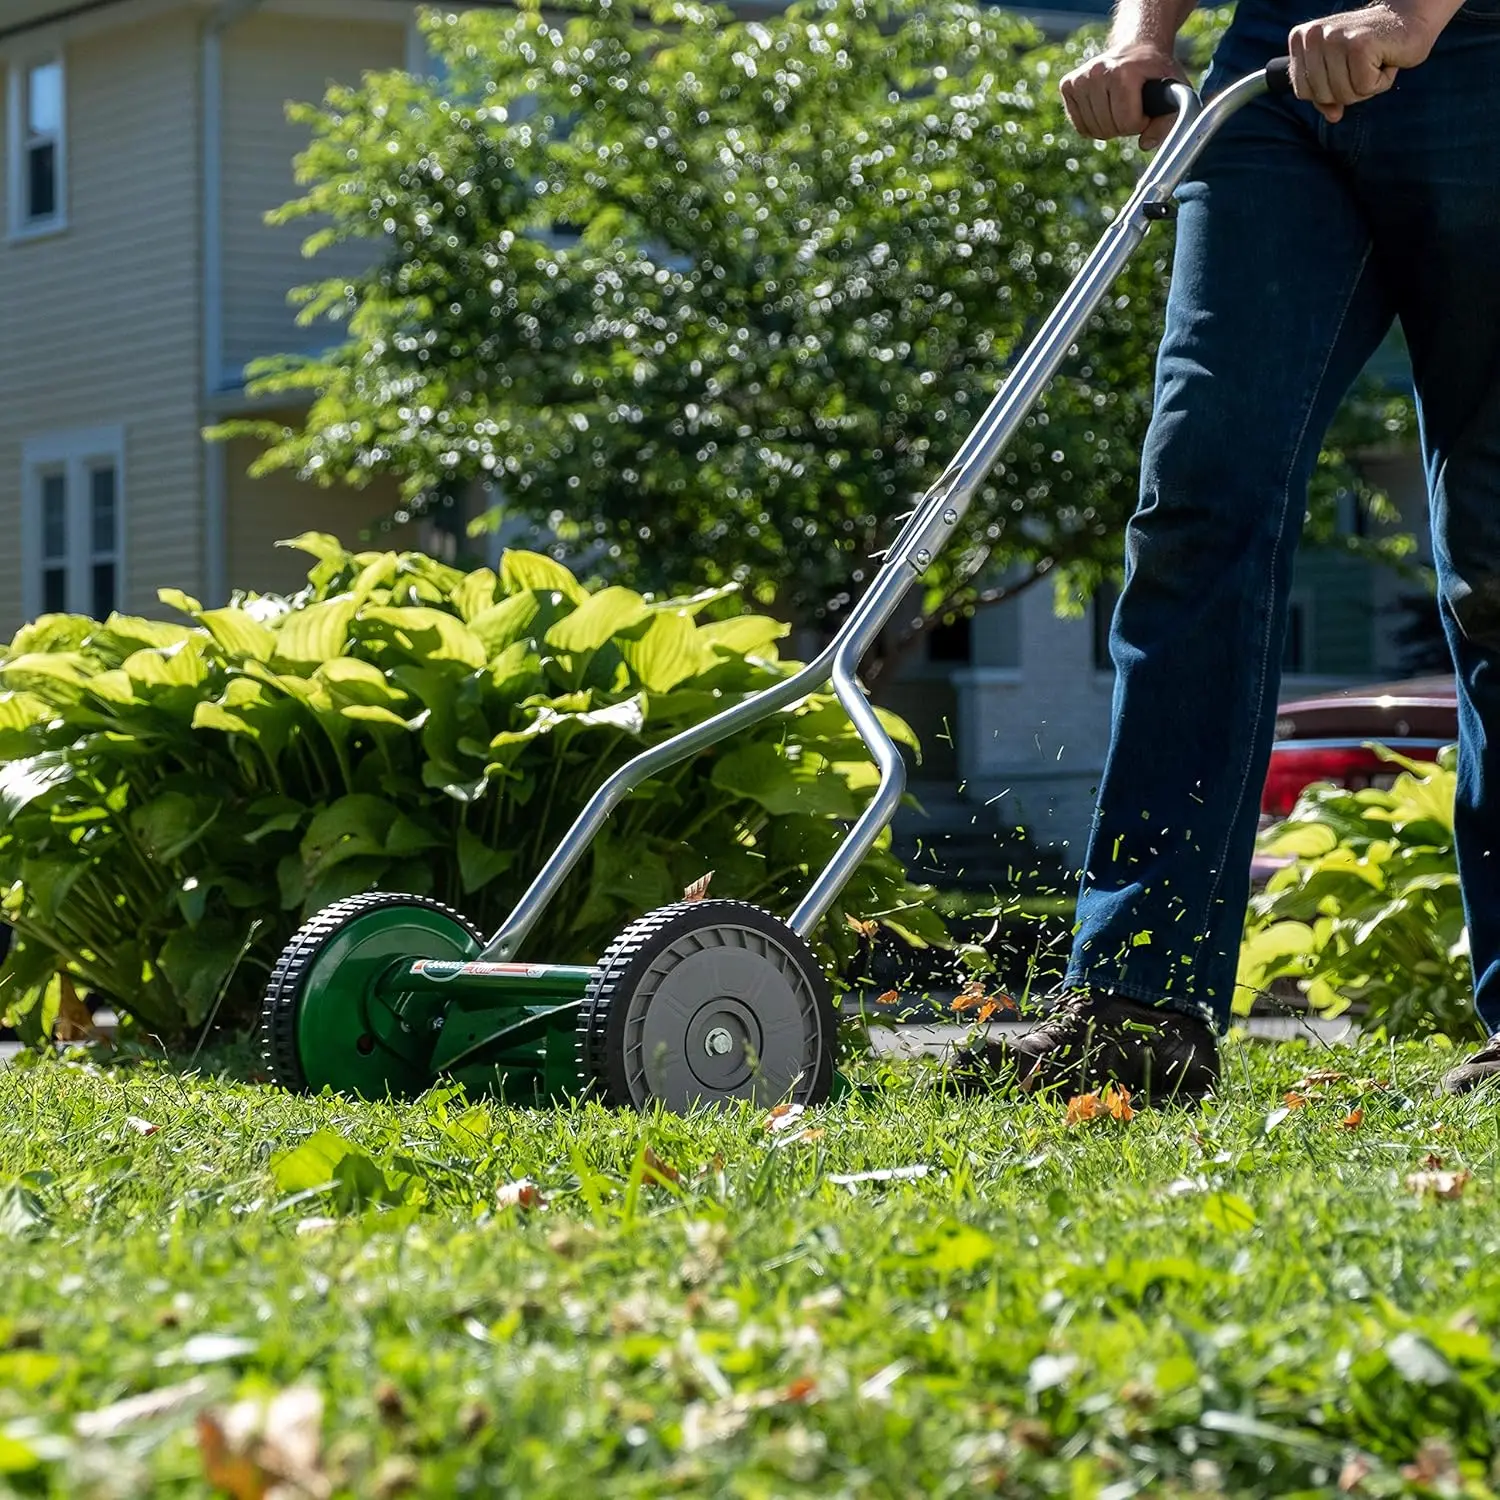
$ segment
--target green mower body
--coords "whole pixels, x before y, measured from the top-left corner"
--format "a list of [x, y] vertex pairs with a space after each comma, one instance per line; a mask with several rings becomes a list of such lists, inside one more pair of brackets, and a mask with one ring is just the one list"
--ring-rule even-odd
[[770, 915], [737, 902], [683, 902], [630, 925], [595, 966], [485, 960], [482, 937], [457, 913], [425, 897], [377, 893], [349, 898], [318, 913], [288, 944], [271, 976], [261, 1015], [262, 1049], [274, 1080], [290, 1090], [347, 1092], [370, 1098], [413, 1096], [443, 1078], [516, 1104], [538, 1105], [589, 1093], [611, 1103], [641, 1107], [656, 1098], [678, 1109], [738, 1098], [774, 1103], [785, 1096], [812, 1103], [830, 1094], [835, 1027], [828, 984], [801, 940]]

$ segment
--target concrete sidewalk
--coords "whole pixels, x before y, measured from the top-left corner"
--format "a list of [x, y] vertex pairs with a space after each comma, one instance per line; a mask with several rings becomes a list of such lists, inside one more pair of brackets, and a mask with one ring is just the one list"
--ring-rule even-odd
[[[897, 1024], [894, 1028], [874, 1027], [870, 1033], [876, 1052], [896, 1056], [941, 1055], [946, 1049], [964, 1040], [973, 1028], [958, 1024], [926, 1021]], [[1296, 1017], [1263, 1017], [1240, 1023], [1250, 1036], [1269, 1041], [1282, 1041], [1300, 1038], [1326, 1045], [1355, 1041], [1359, 1033], [1357, 1025], [1343, 1018], [1332, 1020]], [[983, 1029], [989, 1036], [1028, 1030], [1033, 1022], [992, 1022]]]

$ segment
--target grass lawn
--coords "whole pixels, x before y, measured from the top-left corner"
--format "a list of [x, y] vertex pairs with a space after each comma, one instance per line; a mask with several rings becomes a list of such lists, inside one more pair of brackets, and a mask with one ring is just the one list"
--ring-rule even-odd
[[1453, 1054], [1435, 1045], [1343, 1051], [1233, 1044], [1222, 1099], [1204, 1110], [1066, 1123], [1062, 1106], [1015, 1100], [955, 1103], [910, 1073], [769, 1131], [766, 1113], [649, 1119], [586, 1107], [527, 1113], [435, 1094], [399, 1107], [292, 1097], [234, 1078], [233, 1061], [192, 1074], [151, 1063], [50, 1062], [0, 1071], [0, 1492], [77, 1496], [182, 1495], [263, 1495], [276, 1469], [301, 1476], [273, 1495], [1126, 1495], [1492, 1494], [1500, 1473], [1500, 1099], [1436, 1100], [1431, 1086]]

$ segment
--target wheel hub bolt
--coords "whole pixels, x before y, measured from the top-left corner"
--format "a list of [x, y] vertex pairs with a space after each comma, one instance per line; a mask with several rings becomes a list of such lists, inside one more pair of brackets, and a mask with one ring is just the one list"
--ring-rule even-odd
[[729, 1053], [733, 1048], [733, 1039], [729, 1031], [723, 1027], [716, 1027], [707, 1033], [704, 1043], [706, 1053], [711, 1056], [723, 1056]]

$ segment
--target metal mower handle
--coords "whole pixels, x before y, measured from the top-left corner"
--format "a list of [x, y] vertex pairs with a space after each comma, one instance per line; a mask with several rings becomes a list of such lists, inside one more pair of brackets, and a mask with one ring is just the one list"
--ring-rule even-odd
[[[1178, 103], [1175, 91], [1183, 86], [1174, 79], [1156, 79], [1145, 82], [1142, 91], [1143, 112], [1150, 118], [1170, 116], [1178, 113]], [[1272, 94], [1287, 95], [1292, 93], [1290, 58], [1284, 56], [1270, 60], [1264, 70], [1266, 91]]]
[[1078, 339], [1151, 223], [1170, 216], [1163, 209], [1202, 148], [1230, 115], [1269, 89], [1286, 93], [1290, 79], [1285, 59], [1230, 83], [1206, 104], [1186, 84], [1173, 80], [1160, 86], [1173, 94], [1174, 124], [1122, 209], [1113, 217], [1059, 303], [1045, 319], [947, 468], [917, 504], [868, 588], [817, 658], [790, 676], [643, 751], [611, 774], [582, 810], [479, 958], [493, 962], [510, 959], [613, 809], [629, 792], [652, 776], [830, 684], [878, 764], [878, 788], [793, 913], [789, 926], [804, 938], [816, 926], [900, 806], [905, 768], [899, 751], [864, 696], [856, 675], [861, 659], [953, 533], [982, 483]]

